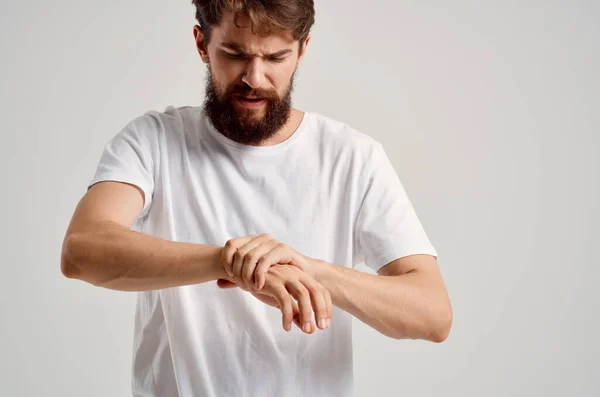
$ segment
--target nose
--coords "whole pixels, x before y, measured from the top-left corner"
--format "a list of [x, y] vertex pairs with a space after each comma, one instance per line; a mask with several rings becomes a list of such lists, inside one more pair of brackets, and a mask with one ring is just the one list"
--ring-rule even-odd
[[249, 86], [254, 89], [258, 89], [264, 85], [265, 79], [263, 68], [261, 64], [261, 60], [257, 57], [252, 59], [247, 62], [245, 71], [242, 80]]

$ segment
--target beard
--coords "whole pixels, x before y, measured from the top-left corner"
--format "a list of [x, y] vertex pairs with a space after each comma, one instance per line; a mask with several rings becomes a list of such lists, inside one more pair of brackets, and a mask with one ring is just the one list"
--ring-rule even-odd
[[[265, 90], [253, 89], [245, 83], [239, 84], [233, 84], [222, 90], [215, 82], [209, 65], [205, 90], [206, 97], [204, 107], [206, 113], [216, 130], [226, 137], [241, 144], [256, 145], [274, 136], [287, 122], [291, 113], [291, 95], [293, 87], [295, 72], [290, 80], [290, 84], [283, 96], [279, 95], [275, 89]], [[261, 118], [258, 114], [262, 109], [250, 109], [238, 107], [234, 107], [233, 100], [236, 95], [247, 97], [251, 96], [265, 99], [264, 114]]]

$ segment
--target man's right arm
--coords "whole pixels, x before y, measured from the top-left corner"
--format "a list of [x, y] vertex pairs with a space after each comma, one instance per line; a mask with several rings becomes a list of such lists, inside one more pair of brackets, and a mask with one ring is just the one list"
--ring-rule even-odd
[[221, 255], [223, 247], [170, 241], [149, 235], [130, 230], [144, 203], [144, 194], [138, 187], [120, 182], [100, 182], [91, 187], [78, 204], [65, 236], [62, 249], [61, 262], [61, 270], [65, 277], [79, 279], [100, 287], [124, 291], [146, 291], [186, 285], [196, 284], [223, 279], [230, 280], [221, 263]]

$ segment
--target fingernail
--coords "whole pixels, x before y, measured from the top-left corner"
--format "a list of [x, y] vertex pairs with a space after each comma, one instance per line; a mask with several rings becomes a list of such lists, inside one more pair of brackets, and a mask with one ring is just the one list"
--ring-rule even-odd
[[303, 327], [303, 331], [308, 333], [309, 331], [310, 333], [311, 327], [310, 322], [306, 322], [308, 323], [305, 323]]
[[327, 319], [327, 327], [328, 329], [331, 325], [331, 319]]
[[323, 329], [326, 328], [327, 324], [327, 320], [325, 319], [320, 319], [319, 322], [319, 327]]
[[288, 331], [288, 333], [291, 329], [291, 323], [287, 323], [285, 327], [286, 331]]

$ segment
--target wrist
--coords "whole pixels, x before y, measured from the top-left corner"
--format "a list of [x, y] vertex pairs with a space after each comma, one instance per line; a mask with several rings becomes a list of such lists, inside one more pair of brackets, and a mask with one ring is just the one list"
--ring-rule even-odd
[[311, 276], [319, 283], [323, 285], [328, 278], [329, 273], [332, 271], [332, 265], [322, 260], [312, 260], [311, 267]]
[[201, 247], [205, 254], [204, 259], [208, 260], [208, 264], [210, 276], [210, 279], [215, 281], [219, 279], [224, 279], [228, 280], [230, 279], [225, 270], [222, 261], [222, 257], [223, 247], [210, 245], [205, 245]]

